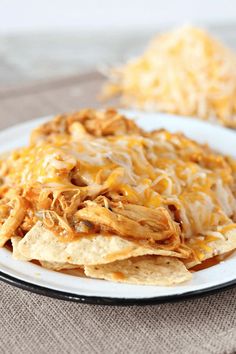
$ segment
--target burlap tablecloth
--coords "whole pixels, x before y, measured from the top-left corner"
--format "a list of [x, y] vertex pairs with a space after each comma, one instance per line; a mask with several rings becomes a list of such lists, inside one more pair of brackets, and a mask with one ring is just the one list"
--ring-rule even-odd
[[[236, 288], [202, 298], [197, 298], [183, 302], [141, 307], [124, 307], [87, 305], [48, 298], [21, 290], [0, 282], [0, 353], [90, 353], [214, 353], [236, 353]], [[97, 107], [101, 104], [96, 102], [96, 97], [103, 78], [98, 74], [92, 73], [87, 75], [50, 82], [15, 88], [0, 91], [0, 125], [1, 129], [25, 120], [65, 111], [70, 111], [89, 106]]]

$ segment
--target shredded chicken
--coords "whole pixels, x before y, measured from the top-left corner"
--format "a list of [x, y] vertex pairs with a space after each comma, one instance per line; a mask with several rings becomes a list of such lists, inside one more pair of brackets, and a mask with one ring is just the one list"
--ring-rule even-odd
[[178, 238], [178, 229], [174, 226], [173, 222], [168, 214], [164, 208], [160, 208], [155, 211], [155, 218], [150, 218], [149, 214], [152, 214], [147, 208], [146, 213], [146, 221], [145, 218], [138, 221], [131, 217], [124, 212], [114, 212], [100, 206], [93, 205], [81, 209], [75, 214], [75, 218], [78, 218], [80, 220], [87, 220], [101, 227], [105, 227], [105, 229], [110, 230], [116, 233], [121, 236], [127, 237], [131, 237], [139, 239], [147, 239], [151, 241], [162, 241], [167, 239], [174, 235]]
[[110, 109], [104, 112], [97, 112], [91, 109], [85, 109], [70, 115], [60, 115], [54, 118], [54, 120], [44, 124], [37, 129], [35, 129], [31, 136], [31, 143], [33, 144], [42, 140], [48, 139], [50, 140], [54, 138], [54, 135], [66, 133], [71, 133], [74, 139], [90, 135], [95, 137], [110, 136], [126, 134], [137, 134], [141, 132], [141, 130], [132, 120], [128, 120], [114, 109]]
[[22, 197], [18, 196], [12, 201], [13, 206], [8, 217], [5, 221], [1, 226], [0, 231], [0, 248], [4, 245], [6, 241], [10, 239], [14, 234], [16, 230], [21, 224], [23, 221], [26, 214], [26, 203], [25, 201]]

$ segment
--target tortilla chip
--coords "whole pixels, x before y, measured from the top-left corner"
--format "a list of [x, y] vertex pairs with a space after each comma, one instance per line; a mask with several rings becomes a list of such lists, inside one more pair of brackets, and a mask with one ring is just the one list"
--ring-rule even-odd
[[163, 250], [152, 248], [146, 248], [118, 236], [108, 236], [98, 235], [82, 237], [70, 242], [62, 242], [49, 230], [43, 227], [41, 222], [38, 222], [26, 235], [19, 243], [19, 251], [26, 257], [30, 259], [41, 260], [49, 262], [69, 263], [79, 265], [93, 265], [110, 263], [114, 261], [142, 255], [151, 254], [169, 256], [180, 256], [177, 252]]
[[168, 286], [181, 283], [190, 280], [192, 276], [181, 261], [173, 257], [153, 256], [143, 256], [115, 262], [104, 265], [89, 266], [85, 266], [84, 270], [86, 275], [90, 277], [125, 283], [144, 285], [153, 285]]
[[74, 269], [81, 268], [77, 265], [68, 263], [52, 262], [44, 261], [40, 261], [41, 266], [47, 269], [51, 270], [60, 271], [58, 270]]
[[[44, 261], [40, 261], [40, 264], [45, 268], [53, 270], [72, 269], [78, 268], [78, 266], [67, 263], [51, 262]], [[12, 254], [14, 259], [20, 260], [23, 261], [28, 261], [31, 259], [26, 257], [19, 251], [19, 250], [18, 246], [20, 241], [22, 240], [22, 238], [17, 236], [15, 236], [11, 238], [12, 248], [13, 246], [13, 252]]]
[[87, 278], [87, 277], [84, 273], [84, 268], [77, 268], [79, 267], [72, 269], [64, 269], [60, 270], [60, 272], [67, 275], [71, 275], [76, 277], [80, 277]]
[[[197, 254], [200, 254], [200, 258], [199, 261], [191, 259], [189, 259], [183, 260], [185, 264], [188, 269], [194, 267], [194, 266], [199, 264], [206, 260], [218, 255], [222, 255], [235, 249], [236, 249], [236, 229], [232, 229], [224, 234], [224, 236], [222, 233], [222, 237], [207, 243], [207, 247], [202, 249], [200, 245], [199, 248], [194, 247], [195, 253], [197, 250]], [[188, 245], [191, 247], [191, 244]]]
[[18, 236], [15, 236], [11, 238], [11, 241], [13, 249], [12, 255], [14, 259], [24, 261], [28, 261], [31, 259], [25, 256], [20, 252], [18, 246], [19, 246], [19, 242], [23, 239], [22, 238]]

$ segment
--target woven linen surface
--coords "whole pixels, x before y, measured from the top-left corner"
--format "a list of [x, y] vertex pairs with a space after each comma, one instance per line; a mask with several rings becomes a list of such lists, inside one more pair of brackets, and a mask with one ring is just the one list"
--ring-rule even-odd
[[[4, 283], [0, 281], [0, 353], [102, 353], [198, 353], [236, 353], [236, 288], [202, 298], [197, 298], [182, 302], [140, 307], [136, 306], [124, 307], [88, 305], [53, 299], [27, 292]], [[102, 80], [101, 75], [94, 73], [84, 75], [51, 82], [43, 82], [28, 86], [18, 87], [0, 91], [0, 125], [1, 129], [20, 122], [38, 117], [65, 111], [71, 111], [84, 107], [98, 107], [102, 105], [96, 100]]]

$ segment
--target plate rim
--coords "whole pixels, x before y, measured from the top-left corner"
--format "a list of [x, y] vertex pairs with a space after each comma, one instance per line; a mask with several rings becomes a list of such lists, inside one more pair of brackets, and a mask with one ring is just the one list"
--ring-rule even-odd
[[219, 292], [225, 291], [236, 287], [236, 278], [228, 282], [220, 284], [203, 289], [190, 291], [182, 294], [168, 295], [154, 297], [148, 298], [119, 298], [113, 297], [95, 296], [91, 296], [75, 294], [57, 290], [48, 288], [24, 281], [9, 275], [1, 271], [0, 272], [0, 280], [10, 285], [32, 293], [47, 297], [54, 298], [60, 300], [68, 301], [87, 304], [93, 305], [114, 306], [146, 306], [178, 302], [199, 298], [215, 294]]
[[[181, 294], [162, 295], [160, 296], [136, 298], [114, 297], [87, 295], [82, 295], [46, 287], [29, 282], [8, 274], [1, 270], [0, 271], [0, 281], [2, 281], [18, 288], [34, 293], [52, 298], [80, 303], [101, 305], [120, 306], [138, 306], [153, 305], [165, 303], [184, 301], [205, 296], [210, 295], [236, 287], [236, 278], [229, 281], [197, 290], [191, 290]], [[16, 127], [21, 128], [26, 127], [29, 125], [37, 123], [42, 123], [52, 118], [54, 115], [48, 115], [46, 116], [33, 118], [24, 122], [13, 125], [0, 131], [2, 133], [4, 132], [8, 134], [15, 130]], [[129, 115], [132, 118], [144, 115], [151, 115], [155, 114], [165, 116], [166, 119], [179, 118], [189, 121], [189, 117], [182, 116], [178, 116], [171, 114], [167, 114], [159, 112], [143, 112], [132, 110], [120, 110], [121, 113]], [[224, 127], [214, 125], [208, 122], [202, 121], [195, 118], [190, 118], [194, 125], [197, 123], [203, 126], [205, 126], [217, 128], [231, 134], [236, 134], [233, 131]]]

